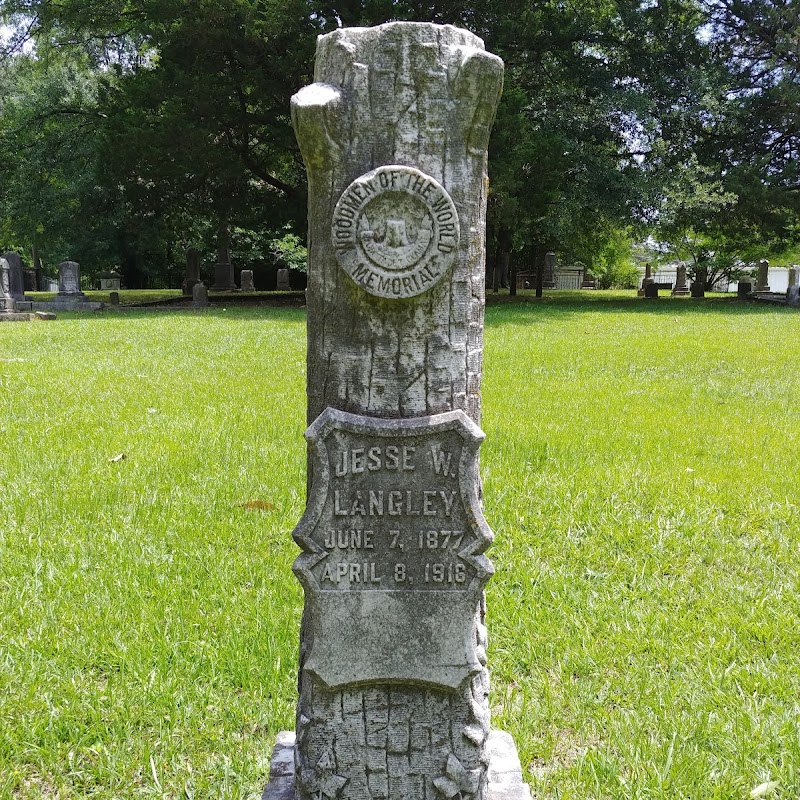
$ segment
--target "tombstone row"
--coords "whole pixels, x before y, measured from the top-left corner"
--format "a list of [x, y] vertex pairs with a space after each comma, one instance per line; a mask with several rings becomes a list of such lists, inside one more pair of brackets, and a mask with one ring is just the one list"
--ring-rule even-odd
[[[32, 310], [33, 303], [25, 297], [24, 269], [20, 255], [12, 251], [7, 251], [0, 256], [0, 310], [7, 312], [23, 310]], [[59, 266], [58, 292], [53, 304], [67, 306], [87, 303], [88, 299], [80, 287], [80, 265], [73, 261], [64, 261]]]

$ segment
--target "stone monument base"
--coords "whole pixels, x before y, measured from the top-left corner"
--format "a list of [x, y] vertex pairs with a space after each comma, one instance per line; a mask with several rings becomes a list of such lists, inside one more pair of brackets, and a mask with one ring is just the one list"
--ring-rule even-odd
[[50, 302], [34, 302], [30, 304], [32, 311], [54, 312], [55, 311], [97, 311], [104, 308], [103, 302], [83, 300], [85, 301], [64, 299], [56, 300]]
[[32, 314], [26, 312], [8, 311], [0, 310], [0, 322], [29, 321], [32, 319]]
[[[515, 744], [510, 734], [497, 730], [491, 730], [486, 747], [489, 755], [488, 780], [488, 800], [531, 800], [530, 788], [523, 780], [521, 767]], [[295, 735], [294, 731], [284, 731], [278, 734], [271, 761], [269, 782], [266, 786], [262, 795], [262, 800], [295, 800], [294, 775], [294, 757]], [[410, 797], [406, 800], [421, 800], [423, 799]]]

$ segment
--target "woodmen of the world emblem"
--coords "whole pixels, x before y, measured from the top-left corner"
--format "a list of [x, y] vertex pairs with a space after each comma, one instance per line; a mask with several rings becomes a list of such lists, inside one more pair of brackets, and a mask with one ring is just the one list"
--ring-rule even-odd
[[378, 168], [357, 178], [345, 190], [336, 205], [332, 223], [332, 239], [337, 260], [346, 273], [366, 291], [375, 296], [392, 299], [410, 298], [422, 294], [438, 282], [451, 266], [457, 254], [460, 235], [458, 216], [454, 203], [442, 185], [430, 176], [415, 168], [396, 164]]

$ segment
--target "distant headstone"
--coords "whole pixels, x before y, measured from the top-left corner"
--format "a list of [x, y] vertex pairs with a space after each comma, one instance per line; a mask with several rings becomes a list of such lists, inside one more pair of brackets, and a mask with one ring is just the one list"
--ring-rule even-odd
[[789, 268], [788, 275], [787, 302], [790, 305], [794, 306], [798, 305], [800, 290], [800, 266], [794, 265]]
[[652, 272], [650, 263], [646, 263], [644, 276], [641, 283], [640, 287], [638, 291], [638, 297], [645, 297], [645, 286], [655, 280], [652, 277]]
[[26, 292], [34, 292], [38, 290], [37, 281], [37, 271], [32, 268], [23, 268], [23, 290]]
[[183, 296], [193, 296], [193, 287], [200, 282], [200, 269], [201, 253], [195, 248], [191, 247], [186, 250], [186, 274], [181, 286]]
[[16, 308], [16, 302], [12, 294], [12, 289], [11, 266], [7, 258], [0, 256], [0, 312], [14, 312]]
[[228, 291], [233, 291], [237, 289], [234, 273], [234, 268], [231, 259], [230, 249], [228, 244], [227, 233], [222, 233], [217, 255], [217, 263], [215, 267], [215, 281], [212, 290], [217, 292]]
[[[293, 96], [292, 117], [309, 178], [308, 389], [309, 494], [306, 511], [293, 535], [303, 551], [294, 565], [304, 591], [296, 738], [280, 737], [265, 800], [474, 800], [530, 798], [508, 737], [490, 736], [483, 588], [493, 568], [484, 553], [492, 537], [480, 508], [477, 463], [481, 385], [486, 191], [486, 146], [502, 82], [502, 61], [485, 51], [482, 40], [452, 26], [398, 22], [371, 28], [340, 29], [318, 38], [315, 83]], [[515, 777], [498, 787], [504, 764]]]
[[705, 295], [705, 286], [703, 281], [693, 281], [690, 286], [690, 293], [692, 298], [703, 298]]
[[770, 292], [769, 279], [769, 261], [765, 259], [761, 259], [758, 263], [757, 281], [755, 291], [757, 293]]
[[200, 282], [193, 286], [192, 293], [194, 307], [205, 307], [209, 305], [208, 290], [204, 283]]
[[110, 292], [109, 300], [111, 305], [120, 305], [120, 299], [119, 292], [115, 291]]
[[290, 273], [289, 269], [282, 268], [277, 270], [277, 291], [288, 291], [291, 289], [290, 282]]
[[681, 264], [677, 267], [675, 285], [672, 291], [672, 295], [682, 296], [689, 295], [690, 292], [687, 281], [687, 269], [685, 265]]
[[556, 287], [555, 276], [555, 272], [557, 261], [557, 257], [555, 252], [550, 251], [545, 254], [544, 261], [544, 265], [543, 288], [552, 289]]
[[651, 279], [650, 282], [645, 284], [644, 289], [644, 296], [649, 299], [658, 298], [659, 294], [659, 285]]
[[241, 287], [241, 291], [246, 292], [255, 292], [253, 270], [242, 270], [240, 278]]
[[12, 251], [6, 251], [2, 256], [8, 262], [10, 270], [9, 276], [10, 288], [10, 296], [16, 301], [25, 301], [23, 269], [21, 258], [18, 254]]
[[121, 287], [121, 275], [115, 271], [112, 271], [99, 274], [99, 285], [101, 291], [118, 291]]
[[749, 281], [738, 281], [737, 294], [739, 298], [746, 298], [752, 291], [752, 283]]
[[59, 266], [59, 290], [56, 297], [56, 302], [84, 302], [88, 300], [87, 296], [81, 291], [80, 284], [80, 266], [77, 262], [71, 261], [63, 261]]

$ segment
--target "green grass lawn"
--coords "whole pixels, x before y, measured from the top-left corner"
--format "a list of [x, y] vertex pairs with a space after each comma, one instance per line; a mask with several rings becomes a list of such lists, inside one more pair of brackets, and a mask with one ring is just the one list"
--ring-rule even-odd
[[[722, 299], [641, 301], [625, 293], [561, 293], [536, 301], [493, 300], [487, 310], [482, 465], [487, 517], [497, 536], [490, 554], [498, 571], [488, 587], [494, 726], [512, 731], [536, 798], [744, 798], [767, 782], [754, 796], [789, 799], [800, 796], [800, 425], [800, 315], [790, 310]], [[257, 798], [266, 779], [274, 734], [293, 725], [297, 642], [303, 592], [289, 570], [297, 551], [289, 533], [302, 514], [304, 494], [305, 324], [303, 309], [212, 309], [198, 311], [61, 314], [55, 322], [0, 324], [0, 798]]]

